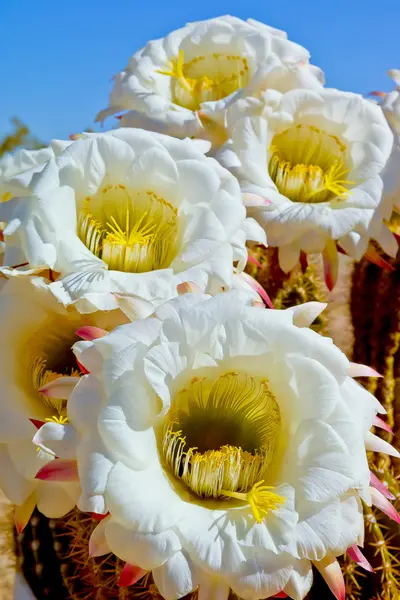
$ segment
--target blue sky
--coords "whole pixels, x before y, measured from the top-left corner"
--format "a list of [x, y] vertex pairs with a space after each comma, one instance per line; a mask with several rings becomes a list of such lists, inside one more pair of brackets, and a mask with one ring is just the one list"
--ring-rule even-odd
[[312, 61], [324, 69], [328, 86], [363, 93], [376, 89], [391, 89], [391, 84], [386, 75], [387, 68], [400, 68], [400, 44], [399, 40], [400, 0], [290, 0], [269, 2], [265, 0], [204, 0], [197, 2], [154, 0], [65, 0], [2, 0], [0, 6], [0, 136], [9, 129], [9, 119], [15, 115], [27, 123], [34, 134], [44, 140], [67, 137], [71, 133], [78, 132], [92, 125], [96, 113], [107, 105], [111, 76], [126, 65], [129, 56], [149, 40], [162, 36], [187, 22], [229, 13], [243, 18], [252, 17], [287, 31], [291, 39], [307, 47], [312, 55]]

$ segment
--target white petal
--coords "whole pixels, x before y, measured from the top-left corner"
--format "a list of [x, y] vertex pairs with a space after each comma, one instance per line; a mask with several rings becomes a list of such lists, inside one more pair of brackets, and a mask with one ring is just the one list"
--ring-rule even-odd
[[127, 529], [113, 519], [107, 522], [105, 532], [107, 542], [113, 553], [130, 564], [136, 565], [146, 570], [151, 570], [159, 567], [181, 549], [181, 544], [177, 535], [172, 531], [165, 531], [158, 533], [142, 533], [138, 531]]
[[198, 580], [194, 566], [188, 555], [183, 552], [177, 552], [166, 562], [161, 566], [152, 571], [155, 584], [165, 600], [176, 600], [192, 592], [198, 586]]

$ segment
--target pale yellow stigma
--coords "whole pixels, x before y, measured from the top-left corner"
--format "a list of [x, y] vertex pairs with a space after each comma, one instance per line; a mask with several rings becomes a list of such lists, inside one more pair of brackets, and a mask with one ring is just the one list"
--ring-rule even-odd
[[346, 146], [340, 141], [338, 137], [327, 133], [314, 126], [309, 125], [297, 124], [275, 135], [270, 146], [268, 167], [269, 173], [280, 193], [295, 202], [304, 202], [317, 203], [329, 201], [335, 198], [340, 199], [346, 198], [351, 192], [350, 188], [356, 182], [346, 179], [347, 174], [351, 171], [345, 165], [349, 161], [346, 151]]
[[216, 377], [195, 377], [175, 397], [166, 420], [161, 449], [163, 458], [175, 477], [183, 481], [191, 491], [201, 498], [227, 499], [232, 498], [248, 502], [256, 518], [276, 508], [279, 503], [273, 494], [268, 496], [271, 503], [267, 504], [266, 486], [260, 487], [268, 473], [280, 435], [281, 420], [279, 407], [266, 379], [234, 372], [228, 372]]
[[235, 91], [246, 86], [249, 80], [249, 68], [247, 58], [237, 55], [228, 55], [220, 53], [198, 56], [185, 63], [183, 50], [180, 50], [178, 56], [173, 58], [169, 63], [167, 69], [161, 69], [156, 72], [171, 77], [171, 92], [173, 102], [191, 110], [198, 110], [203, 102], [221, 100]]
[[95, 195], [86, 199], [78, 220], [78, 236], [91, 252], [108, 264], [111, 269], [126, 272], [147, 272], [169, 266], [177, 252], [178, 232], [177, 209], [168, 202], [151, 191], [143, 192], [131, 192], [123, 185], [109, 185]]
[[271, 491], [274, 487], [263, 485], [265, 481], [260, 481], [252, 487], [250, 491], [246, 493], [234, 492], [222, 489], [221, 493], [228, 497], [240, 500], [249, 504], [255, 518], [258, 523], [261, 523], [268, 513], [277, 509], [285, 503], [285, 498]]

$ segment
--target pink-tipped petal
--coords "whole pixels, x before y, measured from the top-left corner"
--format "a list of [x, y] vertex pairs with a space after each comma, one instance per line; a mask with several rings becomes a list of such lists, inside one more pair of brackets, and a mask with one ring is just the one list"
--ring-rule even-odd
[[379, 509], [391, 519], [400, 525], [400, 515], [389, 501], [380, 491], [373, 487], [371, 487], [370, 490], [371, 494], [372, 504]]
[[371, 96], [380, 97], [385, 97], [387, 94], [385, 92], [381, 91], [372, 91], [367, 95]]
[[328, 289], [330, 291], [333, 289], [336, 283], [338, 275], [338, 253], [335, 240], [328, 240], [322, 254], [323, 256], [323, 261], [325, 282]]
[[337, 560], [333, 557], [326, 556], [322, 561], [312, 561], [324, 579], [332, 593], [337, 600], [345, 600], [345, 584], [341, 568]]
[[272, 309], [274, 308], [272, 303], [267, 293], [261, 285], [252, 277], [248, 273], [242, 272], [239, 276], [254, 289], [259, 295], [267, 306]]
[[118, 587], [128, 587], [135, 584], [138, 581], [147, 573], [147, 571], [139, 567], [131, 565], [126, 563], [121, 572], [120, 577], [118, 581]]
[[87, 341], [91, 341], [105, 336], [109, 333], [105, 330], [94, 326], [83, 326], [76, 331], [76, 335]]
[[36, 506], [36, 492], [32, 492], [32, 493], [22, 505], [16, 505], [14, 513], [14, 523], [18, 534], [22, 532], [28, 523]]
[[272, 204], [272, 201], [265, 197], [252, 193], [243, 193], [242, 196], [244, 205], [247, 207], [267, 206]]
[[261, 264], [256, 258], [249, 254], [248, 256], [248, 260], [247, 262], [254, 265], [258, 268], [262, 268], [262, 266]]
[[39, 392], [43, 395], [51, 398], [68, 400], [75, 386], [79, 382], [80, 378], [71, 376], [70, 377], [66, 376], [67, 377], [60, 377], [48, 383], [39, 389]]
[[365, 447], [368, 451], [372, 451], [386, 454], [392, 456], [396, 458], [400, 458], [400, 453], [391, 445], [380, 437], [376, 436], [370, 432], [368, 432], [365, 437]]
[[395, 500], [395, 496], [391, 493], [385, 483], [380, 480], [371, 470], [370, 473], [370, 482], [371, 486], [375, 488], [384, 496], [388, 499], [391, 500]]
[[111, 552], [105, 536], [105, 531], [107, 524], [108, 519], [106, 520], [102, 520], [93, 531], [90, 537], [88, 547], [88, 554], [90, 558], [102, 556]]
[[377, 416], [374, 418], [373, 425], [376, 427], [382, 429], [386, 431], [392, 435], [394, 435], [394, 433], [393, 431], [386, 422], [381, 419], [381, 418]]
[[372, 368], [366, 365], [355, 363], [350, 362], [348, 373], [348, 376], [353, 377], [384, 377]]
[[77, 465], [76, 460], [62, 459], [55, 459], [50, 462], [40, 469], [36, 475], [35, 479], [38, 479], [43, 481], [62, 482], [75, 482], [79, 480]]
[[375, 571], [360, 549], [355, 543], [354, 545], [348, 548], [347, 551], [348, 556], [361, 567], [365, 570], [369, 572]]
[[177, 285], [177, 291], [179, 295], [182, 295], [188, 293], [201, 293], [202, 291], [201, 289], [196, 283], [192, 282], [184, 282]]
[[45, 421], [43, 421], [35, 419], [30, 418], [29, 420], [36, 428], [38, 431], [45, 423]]
[[368, 261], [380, 267], [385, 270], [390, 271], [394, 271], [394, 266], [384, 259], [377, 251], [372, 244], [370, 244], [364, 256]]

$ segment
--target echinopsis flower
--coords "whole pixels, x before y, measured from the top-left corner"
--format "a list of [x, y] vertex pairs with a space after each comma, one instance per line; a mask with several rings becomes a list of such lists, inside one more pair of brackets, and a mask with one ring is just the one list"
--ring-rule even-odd
[[35, 179], [34, 195], [29, 198], [12, 200], [0, 207], [0, 215], [8, 224], [4, 232], [6, 245], [5, 264], [12, 266], [27, 262], [29, 269], [49, 266], [57, 280], [50, 286], [64, 304], [75, 303], [83, 313], [98, 309], [105, 310], [118, 307], [114, 294], [128, 294], [150, 305], [147, 314], [152, 313], [152, 303], [161, 302], [176, 295], [176, 287], [180, 282], [191, 281], [212, 292], [231, 286], [234, 268], [240, 272], [247, 261], [246, 238], [265, 243], [265, 233], [255, 221], [247, 219], [238, 183], [230, 173], [201, 151], [210, 145], [203, 141], [180, 140], [145, 131], [125, 129], [105, 134], [93, 134], [72, 143], [60, 156], [49, 162], [41, 175]]
[[127, 67], [115, 77], [110, 99], [110, 106], [99, 114], [97, 119], [102, 120], [109, 115], [126, 110], [131, 111], [121, 117], [120, 126], [141, 127], [182, 138], [187, 136], [211, 139], [216, 147], [225, 139], [225, 108], [239, 97], [253, 96], [261, 90], [271, 87], [283, 91], [297, 87], [320, 87], [324, 77], [319, 69], [309, 64], [309, 53], [302, 47], [287, 40], [285, 33], [254, 21], [245, 22], [230, 15], [189, 24], [163, 38], [150, 42], [131, 57]]
[[283, 94], [270, 90], [262, 98], [244, 100], [231, 107], [228, 112], [230, 138], [218, 155], [218, 159], [238, 177], [243, 191], [247, 193], [248, 214], [256, 218], [267, 233], [269, 245], [279, 247], [279, 260], [283, 271], [289, 271], [298, 263], [300, 252], [324, 254], [327, 284], [332, 288], [337, 274], [337, 247], [358, 260], [366, 252], [370, 239], [376, 239], [386, 252], [393, 256], [397, 250], [397, 243], [384, 222], [392, 213], [392, 204], [382, 193], [383, 185], [381, 175], [390, 154], [393, 142], [393, 137], [380, 108], [358, 95], [330, 89], [318, 90], [294, 90]]
[[396, 69], [388, 70], [388, 75], [392, 78], [396, 85], [395, 89], [388, 93], [382, 92], [373, 92], [371, 94], [382, 98], [381, 107], [391, 127], [394, 134], [394, 143], [392, 153], [384, 170], [382, 175], [384, 183], [384, 193], [391, 204], [400, 212], [400, 70]]
[[[0, 295], [0, 324], [2, 335], [2, 357], [0, 363], [1, 397], [0, 422], [0, 487], [9, 499], [17, 505], [15, 517], [17, 527], [20, 531], [29, 519], [36, 504], [41, 512], [50, 517], [60, 517], [73, 508], [79, 495], [79, 486], [74, 482], [53, 483], [34, 480], [40, 468], [54, 460], [56, 453], [41, 444], [37, 448], [32, 441], [45, 423], [54, 424], [68, 422], [66, 408], [68, 396], [82, 373], [71, 349], [72, 345], [81, 338], [75, 332], [84, 325], [94, 325], [109, 329], [129, 321], [120, 310], [83, 316], [74, 309], [67, 309], [58, 302], [42, 278], [27, 278], [14, 278], [2, 284]], [[63, 439], [58, 442], [63, 447]]]
[[[361, 500], [376, 504], [399, 522], [399, 516], [380, 491], [385, 487], [375, 478], [371, 489], [366, 449], [399, 455], [390, 445], [368, 432], [373, 424], [383, 424], [376, 412], [384, 412], [377, 400], [354, 381], [351, 376], [376, 375], [370, 368], [351, 364], [333, 343], [307, 327], [325, 306], [313, 302], [283, 312], [251, 307], [252, 298], [233, 291], [213, 298], [188, 293], [161, 306], [152, 317], [124, 325], [96, 340], [76, 343], [74, 350], [80, 363], [90, 372], [77, 383], [67, 405], [71, 425], [57, 425], [59, 438], [75, 427], [78, 436], [63, 449], [77, 454], [82, 493], [78, 505], [82, 510], [107, 514], [92, 536], [89, 549], [93, 557], [111, 551], [127, 562], [126, 575], [134, 579], [150, 569], [160, 592], [167, 600], [182, 597], [199, 586], [200, 598], [227, 598], [231, 588], [239, 597], [250, 600], [285, 593], [295, 600], [304, 599], [312, 583], [312, 562], [318, 567], [337, 599], [344, 600], [344, 584], [336, 558], [347, 550], [360, 561], [364, 527]], [[68, 467], [67, 455], [59, 454], [61, 467]], [[76, 472], [73, 461], [68, 468]]]

